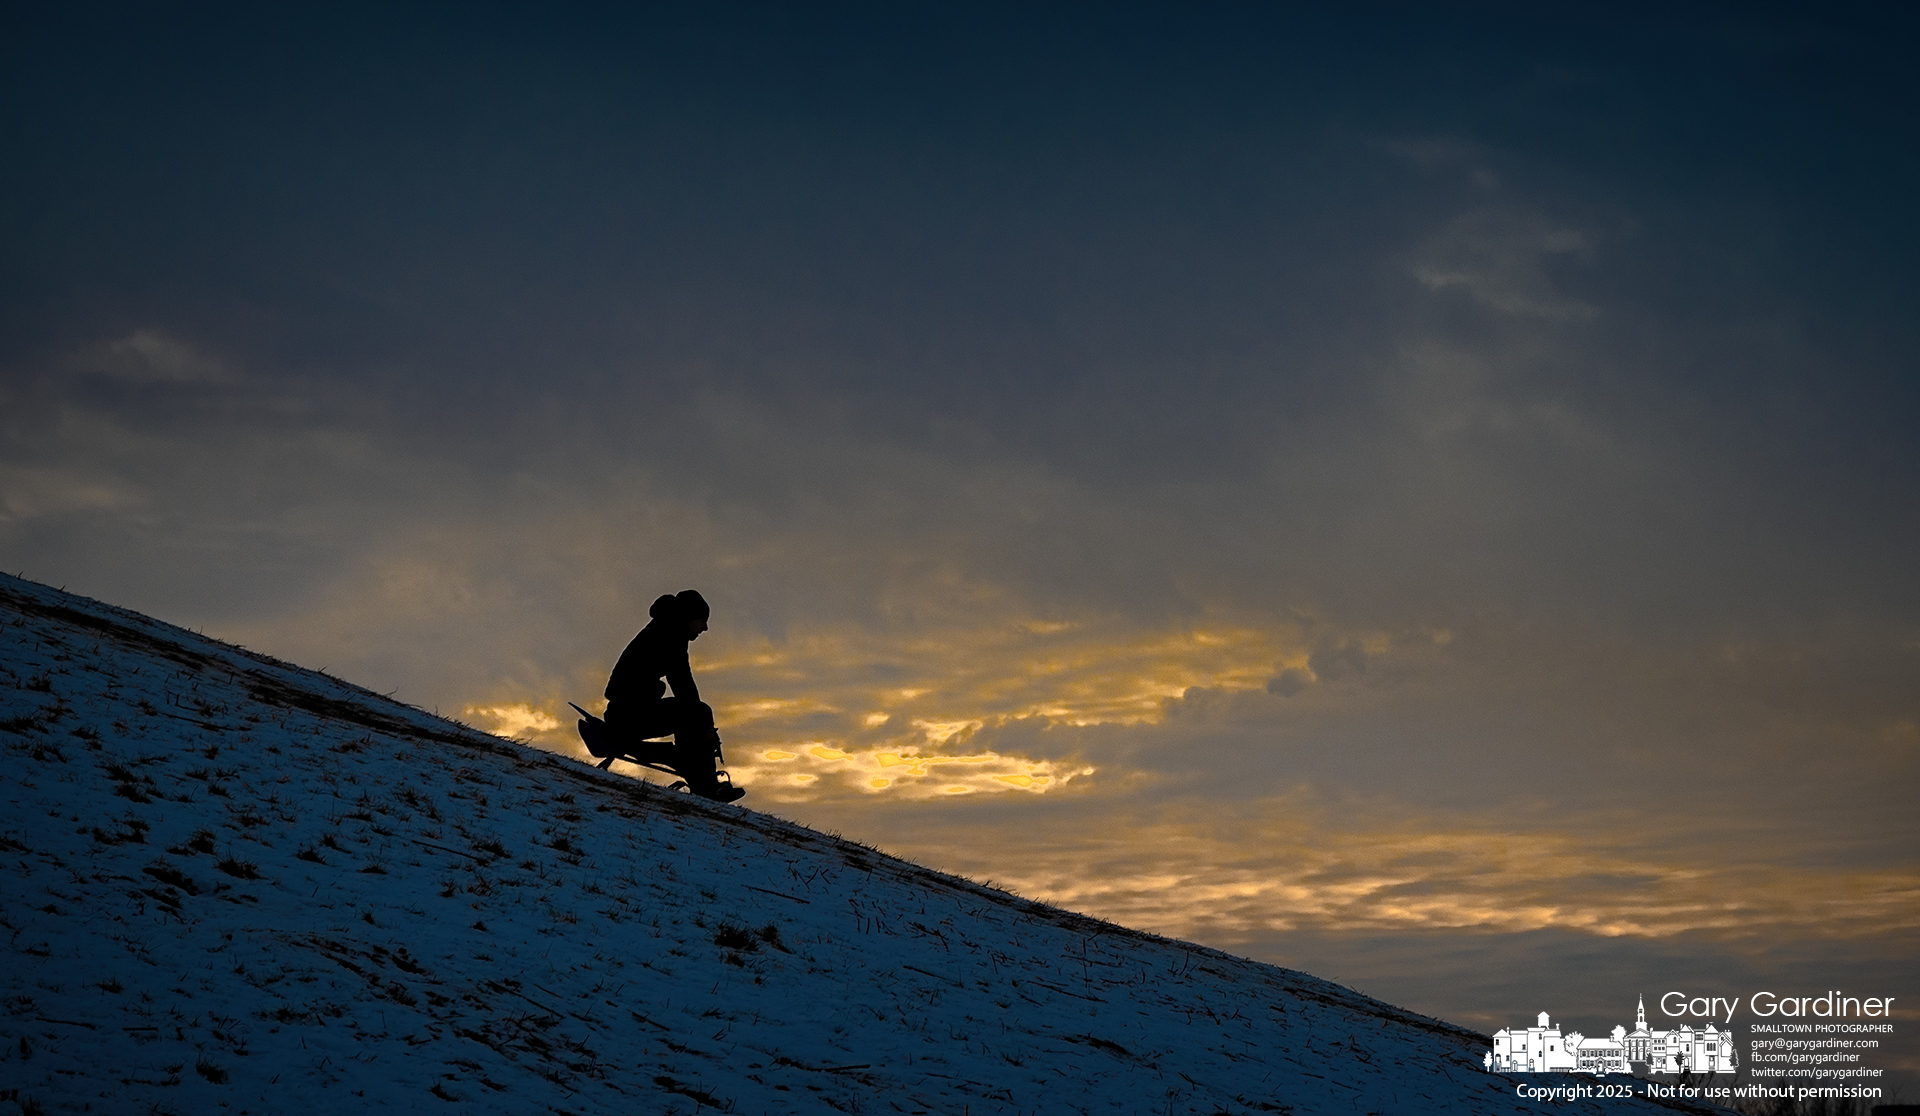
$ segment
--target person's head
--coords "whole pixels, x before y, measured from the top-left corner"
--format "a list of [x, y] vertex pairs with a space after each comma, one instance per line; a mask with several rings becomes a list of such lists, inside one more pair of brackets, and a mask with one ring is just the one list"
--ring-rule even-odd
[[671, 626], [684, 626], [689, 640], [697, 639], [700, 634], [709, 628], [710, 607], [698, 591], [689, 589], [676, 594], [663, 595], [654, 602], [649, 611], [650, 617]]

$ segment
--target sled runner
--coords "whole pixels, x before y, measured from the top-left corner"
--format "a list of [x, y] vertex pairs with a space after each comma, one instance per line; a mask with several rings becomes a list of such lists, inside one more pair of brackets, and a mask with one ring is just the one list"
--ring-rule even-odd
[[[572, 702], [568, 704], [582, 716], [576, 725], [579, 735], [590, 753], [601, 761], [596, 767], [605, 771], [617, 760], [652, 769], [675, 777], [676, 781], [669, 785], [668, 790], [690, 790], [688, 782], [680, 771], [673, 766], [673, 743], [671, 738], [656, 738], [637, 741], [624, 739], [602, 720]], [[734, 787], [727, 772], [718, 770], [716, 793], [710, 797], [722, 802], [732, 801], [744, 795], [744, 790]], [[716, 736], [713, 759], [722, 760]], [[646, 750], [638, 754], [627, 751], [630, 746]]]

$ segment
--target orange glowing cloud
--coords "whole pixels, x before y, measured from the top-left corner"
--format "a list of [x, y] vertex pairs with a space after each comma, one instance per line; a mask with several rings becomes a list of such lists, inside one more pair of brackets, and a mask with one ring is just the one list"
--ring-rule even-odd
[[[970, 626], [900, 632], [845, 625], [792, 630], [780, 641], [717, 631], [694, 649], [695, 669], [727, 742], [733, 776], [744, 787], [771, 778], [785, 796], [885, 795], [912, 798], [964, 794], [1050, 793], [1094, 774], [1093, 764], [985, 750], [968, 742], [985, 730], [1019, 722], [1068, 727], [1153, 724], [1165, 718], [1170, 704], [1195, 688], [1228, 693], [1260, 690], [1278, 674], [1312, 678], [1306, 645], [1297, 627], [1216, 620], [1177, 629], [1143, 630], [1113, 616], [1063, 619], [1000, 615]], [[501, 728], [569, 754], [584, 755], [572, 737], [572, 715], [558, 699], [548, 703], [498, 701], [474, 706]], [[1369, 654], [1385, 653], [1391, 641], [1382, 634], [1352, 637]]]
[[729, 767], [737, 784], [771, 790], [777, 800], [792, 801], [796, 787], [806, 789], [805, 799], [836, 791], [889, 795], [909, 799], [981, 792], [1004, 793], [1016, 791], [1043, 794], [1094, 773], [1094, 767], [987, 752], [958, 754], [914, 753], [868, 749], [848, 751], [818, 743], [762, 750]]
[[957, 845], [941, 844], [938, 855], [953, 871], [986, 872], [1022, 893], [1129, 925], [1176, 936], [1226, 943], [1275, 930], [1350, 933], [1436, 931], [1511, 933], [1560, 928], [1605, 937], [1663, 937], [1692, 932], [1739, 940], [1764, 926], [1769, 934], [1844, 937], [1920, 931], [1920, 874], [1907, 867], [1842, 872], [1790, 866], [1723, 849], [1706, 859], [1680, 852], [1649, 831], [1634, 845], [1617, 840], [1597, 817], [1591, 833], [1514, 833], [1462, 818], [1429, 818], [1430, 829], [1410, 828], [1404, 818], [1376, 829], [1333, 824], [1300, 800], [1249, 803], [1237, 809], [1168, 807], [1158, 816], [1102, 826], [1096, 841], [1075, 832], [1023, 832], [1021, 865], [952, 863]]

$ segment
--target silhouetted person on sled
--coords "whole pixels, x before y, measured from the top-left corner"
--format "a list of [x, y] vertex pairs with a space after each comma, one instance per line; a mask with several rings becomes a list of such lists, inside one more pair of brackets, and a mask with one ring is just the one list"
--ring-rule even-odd
[[[578, 727], [583, 740], [604, 770], [617, 758], [680, 776], [691, 792], [719, 802], [731, 802], [745, 794], [715, 764], [723, 759], [712, 707], [701, 701], [691, 673], [688, 645], [708, 628], [710, 607], [696, 590], [686, 590], [677, 595], [661, 595], [649, 609], [651, 622], [630, 642], [613, 669], [605, 694], [609, 702], [603, 722], [575, 706], [584, 716]], [[658, 738], [672, 736], [672, 744]]]

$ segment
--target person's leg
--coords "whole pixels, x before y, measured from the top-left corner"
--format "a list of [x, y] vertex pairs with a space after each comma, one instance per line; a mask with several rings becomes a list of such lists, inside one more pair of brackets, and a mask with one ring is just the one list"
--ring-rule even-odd
[[712, 709], [707, 703], [667, 697], [663, 703], [672, 705], [674, 720], [673, 767], [687, 781], [690, 791], [712, 799], [717, 791], [716, 759], [719, 749], [719, 742]]
[[630, 703], [610, 702], [603, 718], [613, 733], [621, 748], [621, 754], [650, 761], [656, 757], [670, 753], [672, 749], [664, 743], [647, 744], [648, 740], [674, 734], [678, 720], [677, 711], [670, 706], [670, 699]]
[[[717, 801], [733, 801], [745, 793], [737, 788], [720, 786], [715, 764], [719, 754], [719, 739], [711, 707], [703, 703], [670, 697], [659, 700], [639, 703], [628, 706], [610, 705], [604, 719], [626, 749], [626, 754], [649, 763], [664, 763], [682, 777], [692, 792]], [[673, 744], [647, 744], [646, 739], [673, 735]]]

